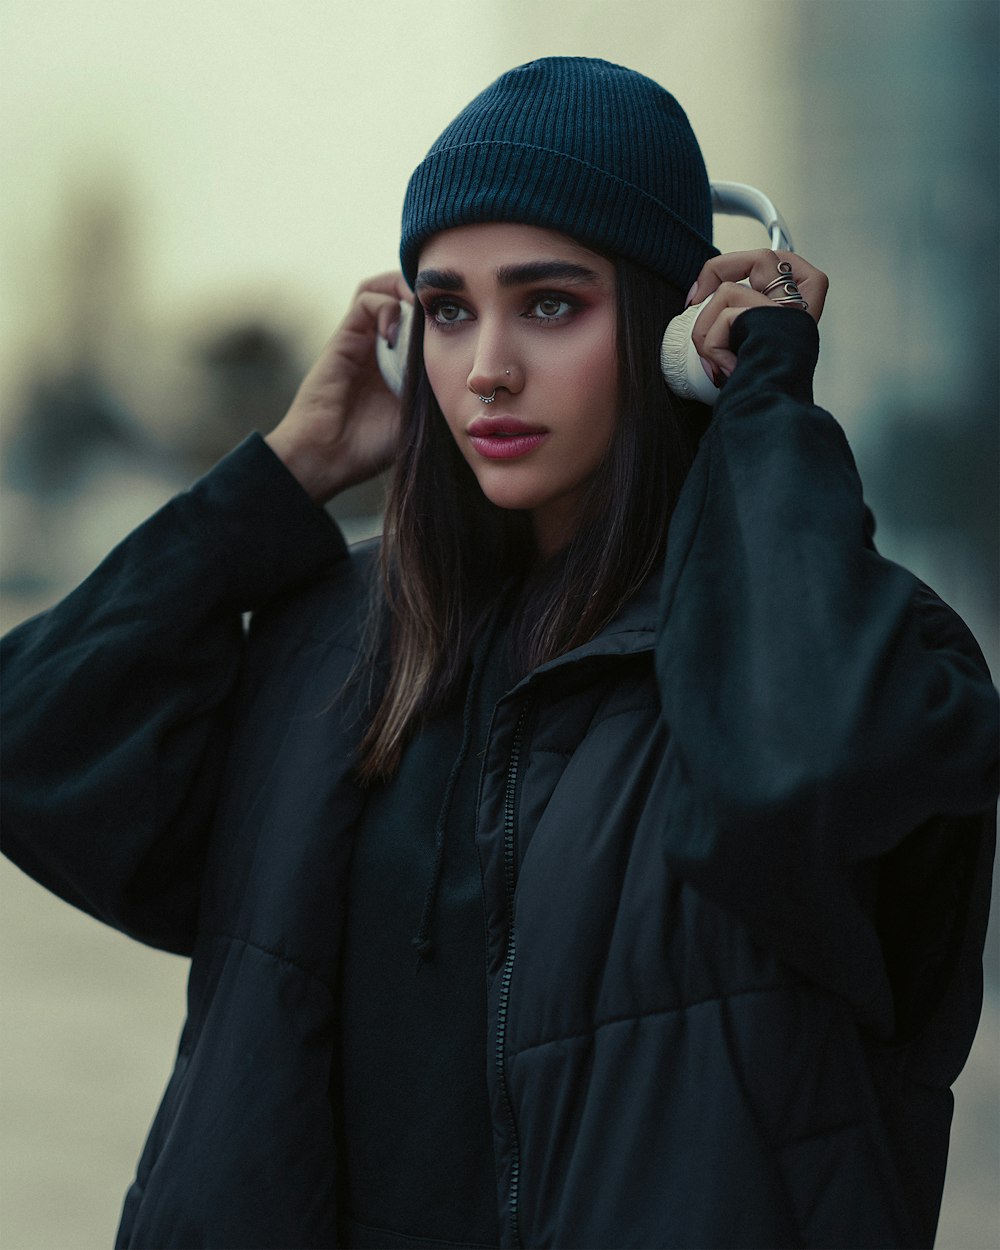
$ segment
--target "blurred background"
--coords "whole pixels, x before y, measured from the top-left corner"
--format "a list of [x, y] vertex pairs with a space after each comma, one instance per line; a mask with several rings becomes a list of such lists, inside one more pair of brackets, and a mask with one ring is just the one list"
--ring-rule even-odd
[[[597, 55], [645, 71], [677, 94], [692, 120], [713, 178], [750, 182], [770, 193], [789, 223], [798, 250], [832, 276], [816, 395], [847, 429], [879, 526], [879, 547], [926, 579], [970, 622], [997, 674], [998, 10], [993, 0], [454, 0], [449, 5], [373, 0], [0, 0], [0, 158], [4, 191], [0, 204], [0, 586], [5, 627], [61, 597], [127, 531], [251, 430], [271, 427], [364, 275], [394, 267], [400, 204], [408, 175], [455, 112], [503, 69], [544, 54]], [[0, 1244], [25, 1250], [84, 1250], [111, 1245], [124, 1190], [168, 1073], [183, 1014], [184, 961], [133, 945], [58, 902], [2, 864]], [[987, 1010], [972, 1057], [958, 1084], [953, 1148], [938, 1245], [955, 1250], [997, 1246], [1000, 1033], [996, 928], [987, 951]], [[350, 535], [377, 530], [381, 492], [377, 483], [337, 503]], [[717, 242], [723, 249], [764, 244], [758, 227], [720, 219]]]

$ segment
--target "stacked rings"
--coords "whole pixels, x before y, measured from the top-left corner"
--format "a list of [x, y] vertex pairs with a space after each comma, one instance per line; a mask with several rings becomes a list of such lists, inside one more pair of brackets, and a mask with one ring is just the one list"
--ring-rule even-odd
[[[778, 265], [778, 277], [765, 287], [761, 293], [772, 298], [774, 302], [781, 304], [798, 304], [804, 311], [808, 309], [808, 304], [802, 296], [792, 275], [792, 265], [786, 261], [780, 261]], [[770, 297], [770, 293], [779, 288], [783, 289], [784, 295]]]
[[780, 286], [787, 295], [792, 297], [797, 296], [801, 297], [796, 283], [783, 277], [779, 277], [766, 286], [761, 293], [765, 295], [769, 295], [771, 291]]

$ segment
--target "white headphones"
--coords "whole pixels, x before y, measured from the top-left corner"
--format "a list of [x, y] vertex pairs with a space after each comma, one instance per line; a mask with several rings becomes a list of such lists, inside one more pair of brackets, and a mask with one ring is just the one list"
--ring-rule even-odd
[[[714, 405], [719, 393], [705, 373], [691, 338], [692, 328], [703, 305], [692, 305], [669, 323], [663, 337], [661, 349], [661, 369], [668, 386], [678, 396]], [[769, 233], [770, 247], [777, 251], [794, 252], [788, 227], [770, 199], [760, 191], [748, 185], [730, 182], [711, 182], [712, 212], [724, 215], [743, 216], [759, 221]], [[402, 390], [412, 308], [404, 302], [396, 345], [392, 347], [379, 336], [376, 342], [376, 357], [383, 379], [391, 391], [398, 396]]]
[[[664, 333], [661, 348], [661, 370], [670, 390], [681, 398], [696, 399], [710, 406], [716, 402], [719, 392], [707, 376], [691, 337], [694, 325], [705, 301], [687, 308], [669, 323]], [[757, 189], [745, 184], [729, 182], [711, 182], [712, 210], [718, 214], [749, 217], [760, 222], [769, 233], [770, 247], [776, 251], [794, 251], [788, 227], [770, 199]]]

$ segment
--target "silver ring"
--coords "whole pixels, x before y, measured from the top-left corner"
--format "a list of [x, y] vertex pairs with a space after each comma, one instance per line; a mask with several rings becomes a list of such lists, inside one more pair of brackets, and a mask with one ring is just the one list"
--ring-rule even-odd
[[774, 289], [778, 287], [783, 287], [787, 295], [794, 295], [798, 293], [798, 288], [794, 280], [787, 279], [787, 276], [780, 276], [763, 289], [761, 293], [766, 296]]
[[490, 394], [486, 396], [477, 393], [477, 397], [483, 404], [491, 404], [495, 402], [496, 394], [496, 388], [494, 387]]
[[791, 263], [783, 260], [778, 263], [777, 269], [779, 274], [786, 275], [790, 275], [793, 271]]
[[780, 298], [772, 301], [777, 304], [785, 304], [789, 305], [793, 304], [801, 307], [803, 311], [808, 310], [809, 305], [801, 295]]

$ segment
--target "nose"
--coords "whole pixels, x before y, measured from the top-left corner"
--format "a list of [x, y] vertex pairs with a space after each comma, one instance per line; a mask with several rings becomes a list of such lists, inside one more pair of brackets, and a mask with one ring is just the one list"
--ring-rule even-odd
[[475, 352], [467, 381], [468, 389], [478, 396], [488, 396], [500, 389], [505, 389], [511, 394], [515, 394], [523, 388], [523, 370], [509, 337], [481, 320], [475, 347]]

